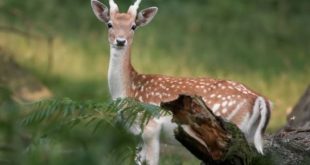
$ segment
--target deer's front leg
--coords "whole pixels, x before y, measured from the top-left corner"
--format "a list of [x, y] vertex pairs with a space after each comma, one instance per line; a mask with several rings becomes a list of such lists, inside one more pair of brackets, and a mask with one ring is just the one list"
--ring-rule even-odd
[[[144, 162], [145, 162], [149, 165], [157, 165], [159, 161], [160, 141], [160, 132], [161, 126], [160, 122], [155, 119], [151, 119], [145, 127], [142, 134], [142, 140], [143, 140], [141, 149], [137, 154], [136, 160], [137, 164], [141, 164]], [[137, 163], [137, 159], [139, 160]]]

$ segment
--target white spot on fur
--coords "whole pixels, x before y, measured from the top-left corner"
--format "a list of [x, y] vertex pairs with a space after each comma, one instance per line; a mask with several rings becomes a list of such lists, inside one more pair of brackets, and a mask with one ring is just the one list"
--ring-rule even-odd
[[225, 100], [222, 104], [222, 107], [225, 107], [226, 106], [228, 102], [226, 101]]
[[236, 83], [232, 81], [227, 81], [228, 83], [234, 86], [235, 84], [236, 86]]
[[236, 101], [234, 99], [232, 102], [231, 100], [228, 104], [228, 106], [230, 106], [234, 105]]
[[220, 104], [214, 104], [212, 108], [212, 111], [215, 112], [220, 108]]
[[141, 95], [139, 98], [140, 103], [141, 102], [143, 102], [143, 99]]
[[[240, 103], [239, 103], [236, 107], [229, 115], [227, 118], [229, 120], [231, 120], [242, 108], [242, 106], [247, 102], [244, 101]], [[241, 125], [238, 125], [240, 129], [243, 129], [239, 126]], [[234, 100], [233, 102], [235, 102]]]
[[145, 91], [144, 90], [144, 86], [141, 87], [141, 92]]

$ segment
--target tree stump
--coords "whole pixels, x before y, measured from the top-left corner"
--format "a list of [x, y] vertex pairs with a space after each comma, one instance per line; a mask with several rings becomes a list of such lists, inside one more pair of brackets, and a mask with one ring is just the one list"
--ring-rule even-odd
[[225, 121], [220, 117], [215, 116], [211, 110], [206, 106], [200, 97], [194, 97], [182, 95], [179, 98], [173, 101], [161, 104], [161, 107], [170, 111], [173, 113], [173, 122], [177, 123], [178, 126], [174, 133], [177, 140], [183, 144], [188, 150], [205, 164], [219, 165], [222, 164], [228, 165], [232, 164], [237, 165], [246, 165], [251, 164], [255, 155], [257, 155], [256, 150], [249, 146], [244, 135], [237, 126], [232, 123]]

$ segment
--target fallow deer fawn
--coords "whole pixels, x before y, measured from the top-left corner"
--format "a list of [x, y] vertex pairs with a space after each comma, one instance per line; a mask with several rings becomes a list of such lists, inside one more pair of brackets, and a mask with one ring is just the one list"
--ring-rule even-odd
[[[262, 136], [268, 123], [270, 116], [270, 104], [268, 100], [257, 93], [247, 88], [243, 84], [231, 81], [212, 79], [214, 78], [181, 78], [159, 75], [152, 75], [140, 74], [136, 72], [131, 63], [131, 47], [135, 30], [140, 27], [147, 25], [153, 18], [156, 14], [158, 9], [154, 6], [143, 10], [138, 13], [137, 11], [141, 0], [137, 0], [133, 5], [131, 5], [126, 13], [119, 12], [118, 6], [113, 0], [109, 0], [110, 10], [103, 4], [96, 0], [91, 0], [91, 5], [96, 17], [108, 27], [108, 38], [110, 45], [110, 59], [108, 73], [108, 82], [110, 93], [113, 99], [119, 98], [130, 97], [134, 98], [142, 102], [158, 105], [162, 102], [167, 102], [176, 99], [180, 94], [197, 95], [202, 97], [206, 105], [210, 107], [215, 114], [233, 122], [243, 131], [249, 142], [253, 143], [259, 153], [263, 153], [263, 140]], [[171, 116], [163, 116], [165, 117], [151, 119], [142, 132], [139, 127], [133, 127], [132, 131], [136, 133], [142, 133], [143, 144], [142, 149], [138, 154], [137, 164], [139, 164], [145, 161], [149, 164], [154, 165], [158, 164], [159, 158], [159, 135], [162, 130], [173, 138], [173, 129], [177, 126], [171, 122]]]

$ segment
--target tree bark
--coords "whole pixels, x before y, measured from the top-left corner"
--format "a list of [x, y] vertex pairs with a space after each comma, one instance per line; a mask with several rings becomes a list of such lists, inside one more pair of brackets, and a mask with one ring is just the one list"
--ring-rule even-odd
[[310, 130], [296, 130], [288, 132], [283, 129], [280, 132], [266, 138], [265, 139], [265, 147], [264, 145], [265, 154], [264, 156], [259, 158], [258, 161], [262, 163], [259, 164], [265, 164], [268, 162], [267, 164], [276, 165], [309, 165], [310, 163]]
[[307, 89], [306, 89], [304, 93], [301, 97], [298, 102], [294, 107], [292, 111], [287, 117], [288, 122], [285, 128], [288, 129], [310, 129], [310, 84]]

